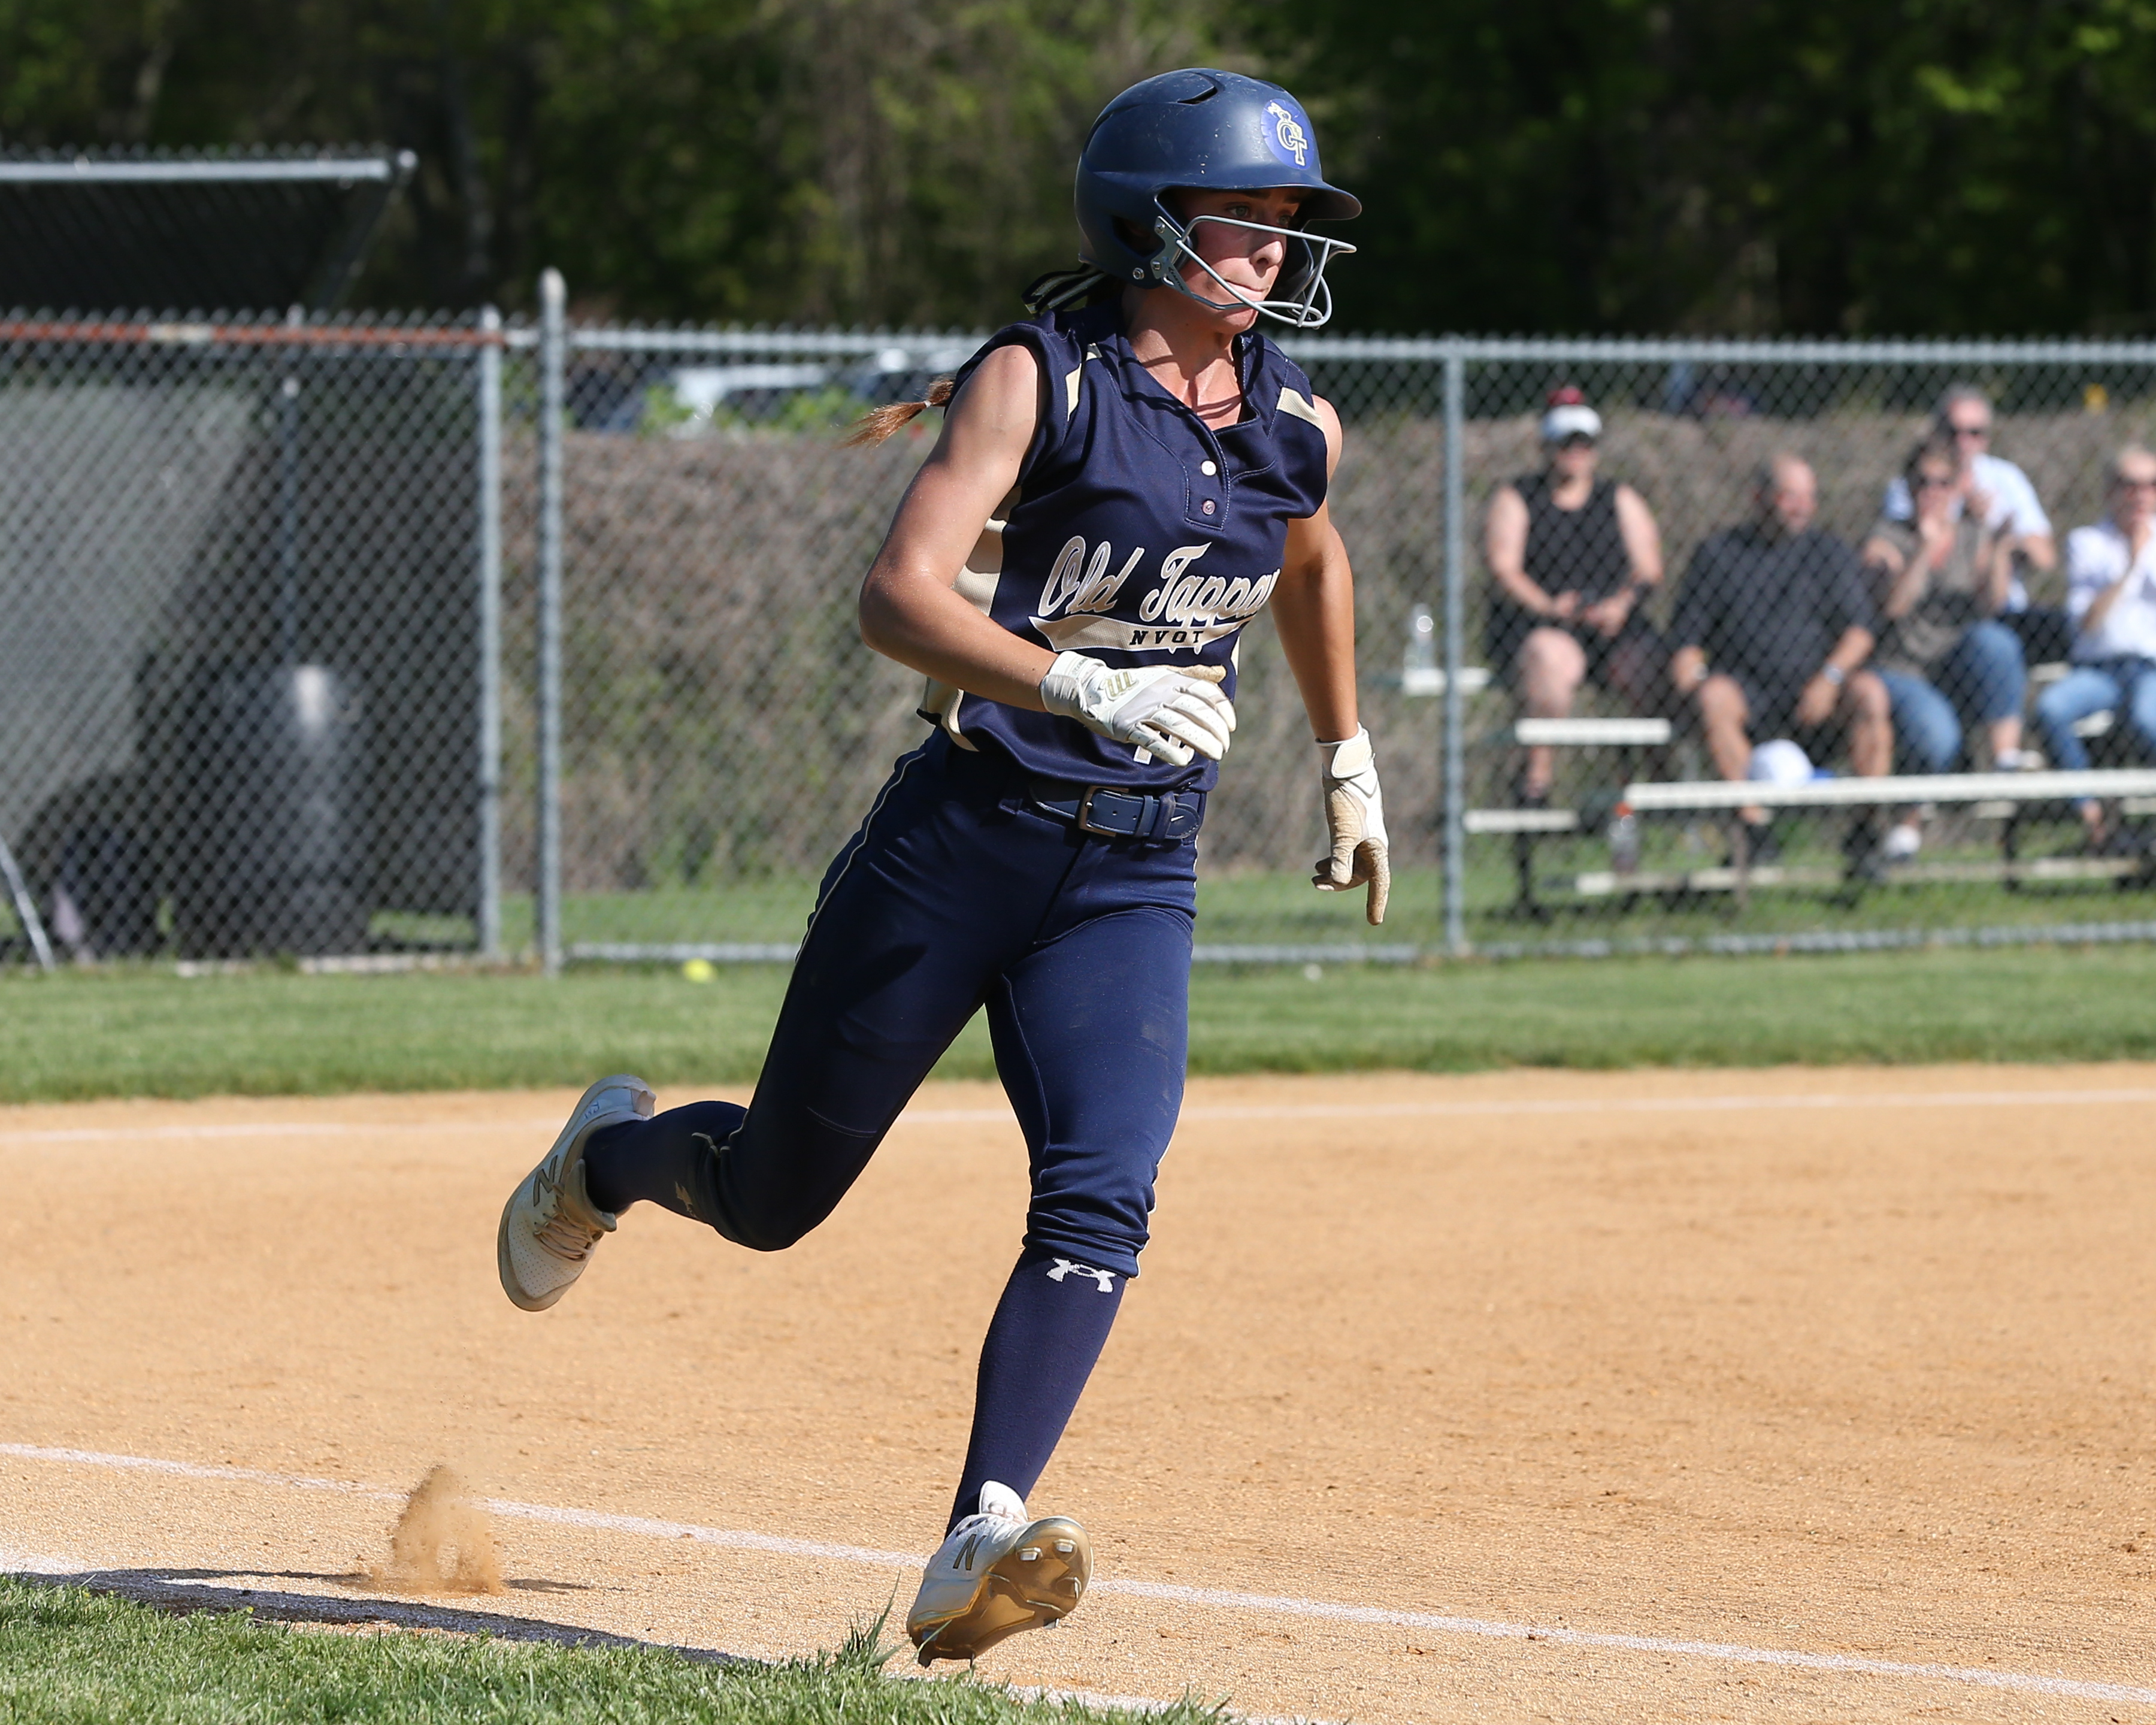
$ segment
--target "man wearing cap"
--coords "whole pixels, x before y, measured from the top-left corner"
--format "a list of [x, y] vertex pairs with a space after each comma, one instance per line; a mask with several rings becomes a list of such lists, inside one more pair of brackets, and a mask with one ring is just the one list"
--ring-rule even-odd
[[[1596, 476], [1603, 422], [1576, 388], [1552, 392], [1540, 428], [1545, 467], [1497, 489], [1486, 519], [1485, 557], [1495, 583], [1486, 626], [1486, 651], [1530, 717], [1567, 717], [1582, 682], [1589, 678], [1636, 709], [1652, 711], [1664, 699], [1667, 653], [1642, 609], [1663, 576], [1659, 528], [1646, 503], [1632, 487]], [[1521, 802], [1531, 807], [1547, 802], [1553, 771], [1552, 752], [1528, 749], [1517, 788]]]

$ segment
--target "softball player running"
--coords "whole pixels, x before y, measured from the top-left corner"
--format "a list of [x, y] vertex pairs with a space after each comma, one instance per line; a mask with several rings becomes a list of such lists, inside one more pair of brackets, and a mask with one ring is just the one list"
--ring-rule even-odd
[[[947, 1527], [907, 1621], [921, 1661], [970, 1657], [1014, 1632], [1057, 1621], [1078, 1603], [1091, 1575], [1088, 1538], [1076, 1522], [1025, 1508], [1101, 1351], [1147, 1239], [1156, 1171], [1177, 1119], [1184, 1081], [1197, 833], [1233, 729], [1237, 633], [1269, 603], [1314, 732], [1330, 846], [1313, 883], [1329, 891], [1366, 887], [1368, 921], [1381, 921], [1388, 886], [1387, 842], [1369, 739], [1357, 722], [1351, 569], [1325, 502], [1342, 436], [1335, 412], [1257, 326], [1260, 318], [1312, 328], [1330, 315], [1324, 265], [1343, 246], [1306, 226], [1358, 214], [1358, 200], [1323, 180], [1311, 122], [1287, 90], [1233, 74], [1192, 69], [1147, 80], [1115, 99], [1096, 122], [1076, 172], [1082, 264], [1034, 284], [1028, 320], [1000, 330], [957, 375], [941, 435], [901, 504], [859, 602], [867, 644], [928, 677], [928, 740], [904, 757], [824, 878], [752, 1104], [706, 1101], [655, 1115], [650, 1087], [626, 1075], [594, 1083], [501, 1216], [497, 1258], [510, 1299], [534, 1312], [560, 1300], [629, 1204], [651, 1200], [758, 1251], [788, 1248], [829, 1215], [957, 1032], [985, 1005], [998, 1070], [1029, 1146], [1033, 1189], [1023, 1245], [982, 1348], [971, 1438]], [[873, 413], [858, 435], [886, 436], [926, 403]]]

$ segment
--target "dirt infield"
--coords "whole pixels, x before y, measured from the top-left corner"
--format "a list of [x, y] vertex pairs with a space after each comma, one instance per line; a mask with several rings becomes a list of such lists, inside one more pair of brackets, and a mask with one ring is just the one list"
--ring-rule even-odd
[[[1081, 1517], [1096, 1536], [1101, 1585], [1067, 1627], [997, 1649], [983, 1674], [1118, 1696], [1228, 1695], [1245, 1712], [1363, 1719], [2156, 1719], [2156, 1067], [1200, 1081], [1164, 1173], [1154, 1248], [1037, 1505]], [[362, 1596], [403, 1492], [444, 1463], [492, 1498], [506, 1590], [456, 1608], [758, 1656], [835, 1645], [851, 1618], [911, 1594], [901, 1558], [933, 1545], [969, 1409], [973, 1351], [1013, 1253], [1024, 1194], [1022, 1147], [993, 1087], [944, 1085], [925, 1093], [839, 1214], [795, 1252], [758, 1258], [668, 1214], [634, 1211], [564, 1306], [537, 1318], [513, 1311], [495, 1286], [491, 1236], [501, 1197], [551, 1136], [572, 1092], [99, 1105], [0, 1110], [0, 1568], [123, 1572], [147, 1590], [183, 1584], [241, 1603]]]

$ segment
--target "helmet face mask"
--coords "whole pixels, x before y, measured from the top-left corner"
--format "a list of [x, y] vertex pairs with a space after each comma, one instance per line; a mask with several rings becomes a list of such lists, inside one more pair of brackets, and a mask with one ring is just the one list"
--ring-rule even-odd
[[[1217, 311], [1250, 309], [1297, 328], [1317, 328], [1332, 314], [1325, 265], [1354, 247], [1295, 227], [1277, 227], [1209, 214], [1178, 218], [1167, 197], [1178, 187], [1201, 193], [1292, 189], [1304, 194], [1293, 219], [1298, 223], [1349, 218], [1361, 213], [1358, 200], [1323, 180], [1313, 129], [1294, 95], [1278, 85], [1213, 69], [1188, 69], [1145, 80], [1111, 100], [1096, 122], [1079, 162], [1074, 197], [1084, 262], [1099, 277], [1142, 288], [1170, 286]], [[1208, 221], [1281, 237], [1288, 251], [1268, 297], [1260, 301], [1230, 285], [1199, 254], [1192, 231]], [[1217, 301], [1184, 279], [1188, 262], [1225, 295]]]
[[[1179, 223], [1163, 203], [1154, 226], [1162, 243], [1148, 266], [1158, 284], [1171, 287], [1211, 310], [1223, 313], [1249, 309], [1299, 329], [1317, 328], [1330, 320], [1332, 307], [1330, 289], [1324, 279], [1324, 270], [1334, 256], [1351, 254], [1357, 249], [1352, 244], [1296, 228], [1211, 214], [1200, 214]], [[1208, 223], [1282, 239], [1286, 254], [1273, 283], [1271, 297], [1256, 300], [1224, 280], [1194, 244], [1196, 230]], [[1216, 301], [1190, 284], [1181, 266], [1187, 259], [1228, 296], [1224, 301]]]

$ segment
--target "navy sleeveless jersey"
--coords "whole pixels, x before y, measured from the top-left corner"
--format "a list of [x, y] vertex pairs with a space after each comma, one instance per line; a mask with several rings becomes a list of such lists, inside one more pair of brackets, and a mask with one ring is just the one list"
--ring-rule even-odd
[[[1023, 341], [1036, 352], [1046, 379], [1044, 417], [1000, 520], [990, 521], [957, 584], [960, 592], [1002, 626], [1052, 651], [1076, 650], [1113, 665], [1224, 664], [1232, 697], [1236, 636], [1270, 599], [1281, 567], [1288, 521], [1315, 514], [1327, 497], [1327, 446], [1306, 377], [1260, 332], [1246, 332], [1236, 341], [1245, 405], [1240, 423], [1214, 430], [1168, 393], [1135, 358], [1123, 333], [1120, 306], [1113, 302], [1006, 326], [959, 371], [959, 388], [995, 348]], [[1163, 789], [1209, 789], [1218, 768], [1201, 756], [1181, 768], [1156, 762], [1065, 718], [1023, 710], [932, 683], [924, 711], [962, 747], [1004, 753], [1027, 772], [1069, 781]]]

